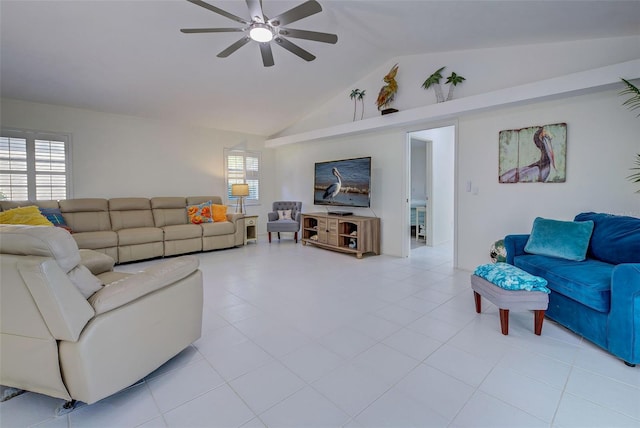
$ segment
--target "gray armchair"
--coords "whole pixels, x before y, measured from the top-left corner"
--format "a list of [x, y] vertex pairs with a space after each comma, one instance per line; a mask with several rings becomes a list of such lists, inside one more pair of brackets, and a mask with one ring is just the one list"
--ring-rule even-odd
[[[298, 232], [300, 228], [301, 207], [303, 203], [295, 201], [274, 201], [272, 207], [272, 212], [268, 212], [268, 218], [267, 227], [269, 242], [271, 242], [271, 232], [278, 232], [278, 239], [280, 239], [280, 232], [293, 232], [295, 242], [297, 243]], [[285, 214], [287, 210], [291, 210], [291, 218], [284, 219], [280, 218], [279, 211]]]

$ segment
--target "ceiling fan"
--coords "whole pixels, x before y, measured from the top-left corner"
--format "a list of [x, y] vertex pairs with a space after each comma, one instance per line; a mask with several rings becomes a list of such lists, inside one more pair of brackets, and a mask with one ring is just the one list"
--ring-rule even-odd
[[258, 42], [264, 66], [267, 67], [275, 65], [270, 42], [274, 41], [278, 45], [307, 61], [312, 61], [317, 57], [284, 37], [289, 37], [333, 44], [337, 42], [337, 35], [327, 33], [287, 28], [283, 26], [323, 11], [320, 5], [316, 0], [309, 0], [273, 18], [269, 18], [263, 13], [262, 0], [246, 0], [251, 18], [247, 20], [216, 7], [200, 0], [186, 0], [244, 25], [240, 28], [199, 28], [181, 29], [180, 31], [187, 34], [194, 33], [241, 32], [246, 33], [243, 37], [219, 53], [216, 57], [225, 58], [252, 40]]

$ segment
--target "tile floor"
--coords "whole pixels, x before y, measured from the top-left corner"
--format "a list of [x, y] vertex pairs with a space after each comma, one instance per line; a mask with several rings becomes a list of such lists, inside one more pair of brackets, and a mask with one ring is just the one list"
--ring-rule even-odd
[[[449, 248], [418, 247], [408, 259], [384, 256], [357, 258], [283, 240], [269, 245], [264, 238], [256, 245], [198, 255], [205, 278], [205, 300], [202, 338], [136, 385], [101, 401], [56, 418], [53, 412], [63, 401], [28, 392], [0, 405], [0, 427], [326, 427], [640, 427], [640, 367], [632, 368], [546, 319], [541, 337], [534, 336], [532, 313], [512, 313], [509, 337], [500, 334], [497, 308], [485, 301], [482, 315], [475, 314], [468, 272], [452, 269]], [[119, 270], [136, 271], [157, 261], [120, 266]]]

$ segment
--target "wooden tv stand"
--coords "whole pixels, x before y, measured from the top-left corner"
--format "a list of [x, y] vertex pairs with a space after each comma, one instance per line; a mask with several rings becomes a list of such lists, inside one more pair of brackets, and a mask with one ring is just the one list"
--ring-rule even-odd
[[363, 254], [368, 253], [380, 254], [380, 218], [351, 215], [347, 216], [332, 215], [324, 213], [310, 213], [301, 215], [302, 223], [302, 245], [310, 244], [327, 249], [353, 254], [358, 258], [362, 258]]

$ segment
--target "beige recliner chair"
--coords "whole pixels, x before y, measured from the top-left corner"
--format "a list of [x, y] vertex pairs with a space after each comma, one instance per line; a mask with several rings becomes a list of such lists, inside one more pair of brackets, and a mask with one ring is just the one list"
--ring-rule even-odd
[[32, 391], [68, 400], [67, 407], [77, 400], [90, 404], [133, 384], [160, 366], [200, 337], [202, 320], [202, 276], [196, 256], [184, 256], [161, 262], [136, 275], [108, 271], [95, 276], [82, 264], [77, 245], [69, 233], [56, 227], [0, 225], [0, 385]]

